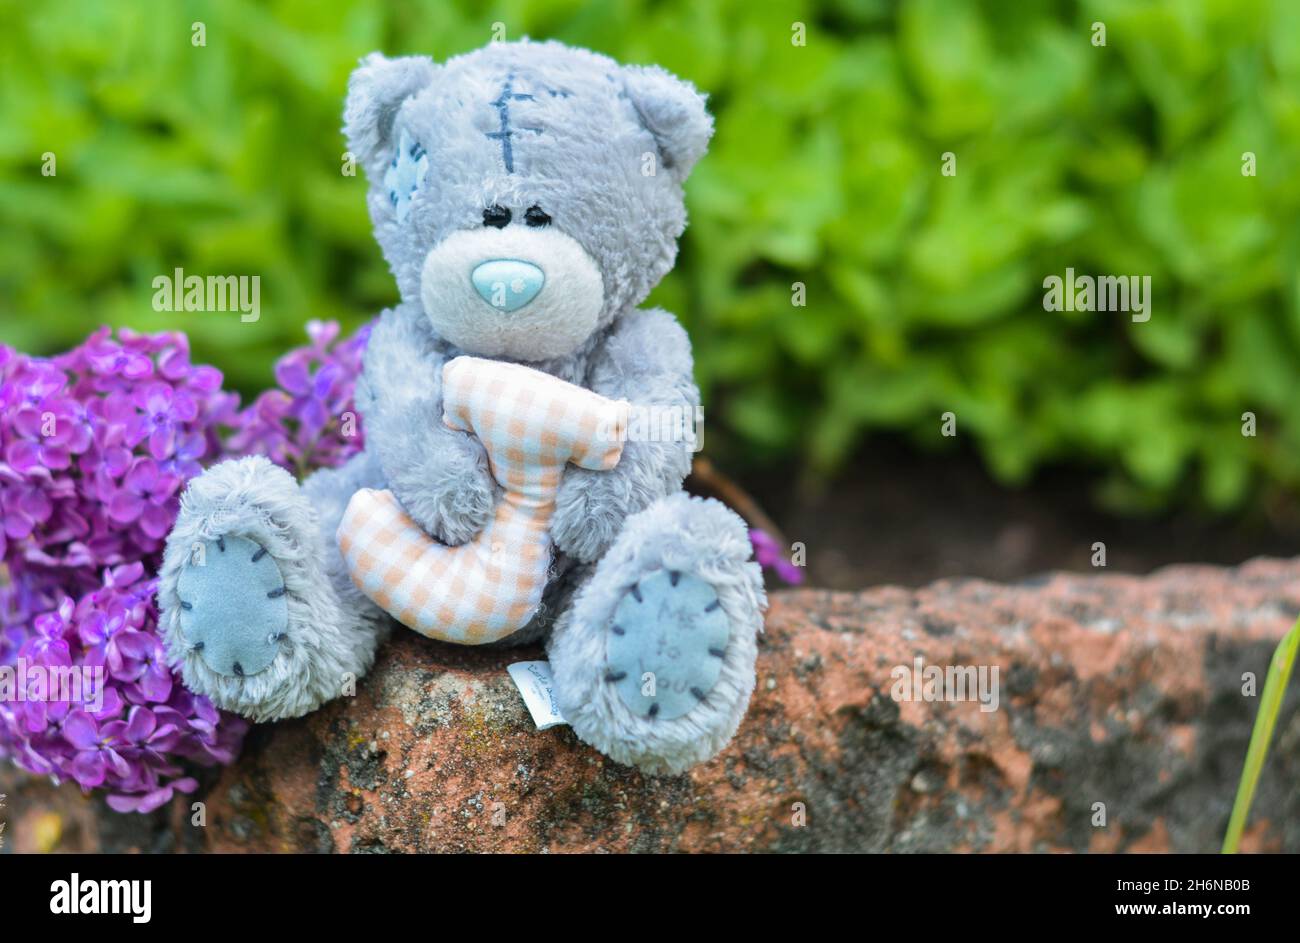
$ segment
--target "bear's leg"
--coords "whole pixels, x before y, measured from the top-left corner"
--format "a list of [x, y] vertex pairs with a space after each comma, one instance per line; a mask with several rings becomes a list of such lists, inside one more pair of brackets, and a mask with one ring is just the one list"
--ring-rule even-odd
[[678, 773], [715, 755], [735, 733], [754, 687], [756, 643], [766, 602], [759, 566], [752, 561], [747, 529], [741, 519], [721, 503], [677, 494], [662, 499], [631, 518], [569, 607], [558, 620], [548, 645], [559, 705], [578, 736], [618, 762], [634, 765], [649, 773]]
[[250, 457], [214, 465], [189, 484], [165, 550], [158, 595], [161, 631], [171, 660], [180, 667], [186, 686], [222, 707], [260, 722], [299, 716], [336, 697], [369, 669], [388, 620], [352, 587], [338, 554], [334, 531], [349, 496], [359, 487], [379, 485], [374, 461], [363, 452], [340, 469], [316, 472], [301, 489], [289, 473], [262, 457]]

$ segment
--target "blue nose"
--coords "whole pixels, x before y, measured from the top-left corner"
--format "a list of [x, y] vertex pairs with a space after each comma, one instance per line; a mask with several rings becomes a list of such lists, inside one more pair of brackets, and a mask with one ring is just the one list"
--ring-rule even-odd
[[538, 295], [544, 285], [545, 277], [543, 271], [537, 266], [527, 262], [511, 259], [496, 259], [481, 263], [472, 272], [471, 279], [477, 291], [486, 302], [494, 307], [507, 312], [512, 312], [526, 305]]

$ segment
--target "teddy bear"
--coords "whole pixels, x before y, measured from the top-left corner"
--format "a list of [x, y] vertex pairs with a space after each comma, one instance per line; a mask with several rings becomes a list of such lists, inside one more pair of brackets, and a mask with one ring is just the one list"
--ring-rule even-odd
[[[513, 494], [475, 421], [451, 422], [470, 381], [499, 377], [556, 393], [580, 392], [620, 430], [608, 454], [575, 445], [557, 459], [548, 483], [543, 539], [516, 541], [494, 552], [532, 554], [537, 597], [506, 628], [469, 637], [436, 634], [436, 610], [425, 631], [452, 643], [515, 646], [545, 640], [556, 704], [578, 738], [614, 760], [652, 774], [675, 774], [712, 757], [733, 737], [751, 696], [766, 596], [744, 522], [726, 506], [682, 491], [694, 452], [690, 436], [632, 435], [629, 415], [657, 411], [699, 414], [689, 338], [670, 312], [640, 306], [672, 265], [686, 221], [683, 182], [706, 149], [714, 127], [703, 97], [692, 85], [655, 66], [623, 66], [605, 56], [554, 42], [498, 42], [438, 64], [426, 57], [366, 56], [349, 79], [344, 116], [346, 144], [366, 172], [368, 210], [401, 299], [374, 322], [355, 394], [366, 447], [340, 468], [317, 471], [302, 481], [258, 455], [213, 465], [189, 483], [165, 549], [158, 590], [160, 624], [170, 659], [190, 689], [256, 722], [298, 717], [345, 693], [368, 669], [403, 610], [379, 604], [346, 553], [363, 519], [386, 513], [434, 549], [450, 552], [479, 540]], [[418, 589], [453, 603], [468, 592], [459, 578], [431, 568]], [[493, 386], [493, 403], [514, 400]]]

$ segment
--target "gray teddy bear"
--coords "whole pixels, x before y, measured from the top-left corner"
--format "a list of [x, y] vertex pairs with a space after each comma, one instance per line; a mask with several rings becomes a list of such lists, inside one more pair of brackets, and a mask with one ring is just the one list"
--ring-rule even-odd
[[[369, 667], [394, 620], [354, 583], [335, 536], [351, 499], [363, 489], [387, 489], [424, 534], [449, 547], [472, 541], [484, 530], [503, 494], [480, 439], [443, 423], [443, 367], [461, 355], [525, 366], [640, 410], [699, 411], [689, 338], [669, 312], [637, 307], [672, 265], [686, 220], [682, 183], [709, 143], [713, 122], [694, 87], [656, 67], [626, 67], [586, 50], [526, 41], [494, 44], [439, 65], [425, 57], [366, 57], [350, 79], [345, 112], [346, 141], [369, 177], [368, 203], [378, 240], [400, 288], [401, 303], [380, 315], [370, 338], [355, 398], [366, 429], [366, 450], [338, 469], [317, 471], [301, 484], [260, 456], [217, 464], [189, 484], [166, 549], [159, 590], [160, 620], [170, 656], [191, 689], [258, 722], [299, 716], [344, 693]], [[687, 437], [629, 436], [614, 468], [564, 467], [550, 521], [551, 559], [541, 603], [525, 626], [497, 645], [546, 640], [557, 703], [578, 737], [614, 759], [652, 773], [677, 773], [716, 754], [736, 731], [754, 686], [756, 644], [766, 600], [744, 522], [722, 504], [683, 493], [693, 451]]]

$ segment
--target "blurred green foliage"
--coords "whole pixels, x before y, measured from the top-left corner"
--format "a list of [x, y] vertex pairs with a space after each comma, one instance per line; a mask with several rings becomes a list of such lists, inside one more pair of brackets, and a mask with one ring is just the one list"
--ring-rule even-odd
[[[461, 2], [346, 0], [0, 2], [0, 340], [42, 354], [73, 344], [99, 323], [189, 331], [198, 357], [222, 366], [233, 384], [251, 392], [267, 384], [274, 355], [299, 341], [307, 318], [335, 318], [353, 327], [396, 298], [364, 211], [362, 178], [343, 176], [340, 111], [348, 71], [370, 49], [445, 57], [484, 44], [499, 21], [509, 36], [555, 37], [633, 62], [658, 62], [709, 91], [718, 122], [714, 146], [687, 186], [692, 221], [677, 268], [652, 299], [678, 313], [693, 333], [712, 428], [741, 455], [790, 462], [815, 473], [843, 467], [877, 429], [894, 429], [939, 448], [941, 413], [956, 414], [960, 441], [973, 441], [999, 478], [1016, 483], [1046, 461], [1105, 469], [1108, 499], [1131, 507], [1188, 498], [1229, 508], [1265, 487], [1300, 485], [1300, 411], [1294, 406], [1300, 329], [1300, 4], [1284, 0], [1132, 0], [1057, 2], [827, 0], [817, 3], [688, 0]], [[235, 315], [154, 313], [150, 280], [180, 265], [190, 274], [261, 274], [262, 320], [244, 325]], [[1045, 312], [1042, 279], [1072, 266], [1078, 273], [1152, 276], [1152, 320], [1135, 324], [1123, 313]], [[1244, 411], [1258, 415], [1258, 436], [1240, 434]], [[45, 152], [57, 156], [57, 177], [40, 175]], [[1256, 154], [1258, 176], [1242, 176], [1245, 151]], [[206, 47], [191, 45], [193, 22], [206, 25]], [[956, 154], [956, 176], [941, 175], [943, 153]], [[793, 283], [805, 285], [806, 306], [791, 306]], [[1095, 21], [1106, 23], [1106, 46], [1092, 45]], [[806, 24], [806, 46], [792, 43], [794, 23]]]

